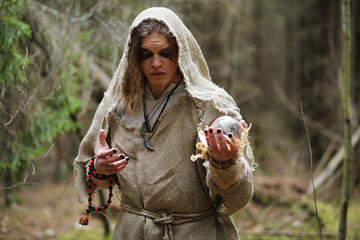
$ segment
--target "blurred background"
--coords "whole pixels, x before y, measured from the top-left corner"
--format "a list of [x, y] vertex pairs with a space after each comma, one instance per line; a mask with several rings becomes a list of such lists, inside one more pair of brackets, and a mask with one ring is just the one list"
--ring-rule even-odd
[[[86, 207], [79, 203], [73, 186], [72, 163], [81, 140], [89, 126], [95, 111], [119, 63], [132, 20], [144, 9], [153, 6], [165, 6], [177, 13], [196, 38], [204, 53], [214, 82], [229, 92], [237, 103], [245, 120], [252, 125], [250, 140], [259, 166], [254, 173], [255, 193], [253, 200], [247, 207], [233, 215], [242, 239], [319, 239], [320, 231], [326, 239], [335, 239], [338, 229], [342, 172], [344, 122], [341, 93], [343, 38], [341, 0], [151, 0], [0, 0], [0, 239], [103, 239], [108, 239], [119, 210], [115, 204], [105, 215], [93, 215], [89, 228], [78, 227], [77, 222]], [[360, 239], [359, 192], [360, 148], [358, 143], [360, 134], [360, 2], [351, 0], [351, 100], [353, 141], [351, 187], [348, 220], [348, 239]], [[316, 189], [314, 197], [311, 178]]]

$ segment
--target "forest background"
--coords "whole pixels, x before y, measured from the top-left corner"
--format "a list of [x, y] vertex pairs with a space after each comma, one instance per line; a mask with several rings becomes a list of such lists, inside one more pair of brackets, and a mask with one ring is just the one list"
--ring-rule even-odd
[[[130, 25], [135, 16], [146, 7], [157, 6], [169, 7], [177, 13], [197, 39], [204, 53], [214, 82], [225, 89], [234, 97], [246, 121], [252, 123], [251, 140], [258, 167], [254, 173], [255, 193], [253, 200], [245, 209], [235, 214], [234, 218], [243, 239], [336, 239], [340, 212], [340, 200], [342, 172], [344, 119], [342, 112], [342, 58], [343, 42], [341, 0], [173, 0], [122, 0], [0, 0], [0, 184], [0, 239], [96, 239], [103, 234], [110, 233], [118, 212], [115, 206], [105, 215], [95, 215], [88, 228], [79, 228], [76, 222], [86, 206], [78, 204], [72, 180], [72, 162], [77, 153], [79, 143], [86, 132], [96, 109], [120, 60]], [[351, 187], [348, 220], [348, 239], [360, 239], [359, 192], [360, 149], [359, 145], [360, 125], [360, 2], [351, 0], [351, 121], [353, 134]], [[315, 196], [311, 183], [312, 178], [316, 189]]]

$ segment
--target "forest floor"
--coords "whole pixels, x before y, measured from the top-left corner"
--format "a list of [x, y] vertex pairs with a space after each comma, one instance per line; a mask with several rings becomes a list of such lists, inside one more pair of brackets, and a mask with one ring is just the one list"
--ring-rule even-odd
[[[73, 183], [70, 181], [66, 183], [44, 183], [36, 185], [22, 185], [17, 192], [20, 202], [10, 207], [0, 207], [0, 240], [26, 240], [49, 239], [72, 240], [85, 239], [89, 240], [96, 239], [111, 239], [110, 235], [104, 238], [104, 228], [100, 219], [100, 215], [96, 215], [91, 218], [89, 226], [85, 227], [81, 226], [77, 223], [84, 211], [86, 206], [78, 202]], [[319, 239], [319, 228], [313, 198], [304, 198], [304, 191], [307, 186], [307, 182], [300, 178], [294, 178], [255, 176], [255, 195], [251, 203], [244, 209], [240, 211], [233, 216], [240, 233], [242, 240], [247, 239]], [[335, 239], [337, 229], [339, 209], [338, 200], [334, 201], [330, 198], [317, 200], [318, 213], [322, 231], [323, 239]], [[360, 204], [357, 200], [359, 195], [352, 195], [352, 202], [350, 206], [348, 220], [348, 239], [360, 239]], [[111, 223], [111, 229], [113, 229], [118, 209], [116, 208], [117, 204], [113, 202], [109, 219]], [[0, 191], [0, 198], [3, 199], [3, 191]], [[338, 198], [338, 194], [334, 193], [334, 197]], [[4, 206], [2, 200], [0, 206]]]

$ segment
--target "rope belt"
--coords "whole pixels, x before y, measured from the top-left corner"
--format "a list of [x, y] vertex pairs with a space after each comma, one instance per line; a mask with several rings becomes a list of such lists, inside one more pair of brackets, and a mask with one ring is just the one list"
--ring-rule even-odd
[[168, 214], [164, 211], [160, 211], [156, 213], [143, 209], [136, 208], [122, 202], [121, 203], [121, 208], [126, 211], [149, 218], [153, 219], [155, 223], [159, 224], [163, 224], [165, 228], [165, 234], [162, 240], [174, 240], [173, 232], [172, 227], [173, 224], [181, 224], [199, 220], [209, 216], [214, 213], [214, 208], [211, 208], [205, 211], [197, 213], [183, 214], [176, 213]]

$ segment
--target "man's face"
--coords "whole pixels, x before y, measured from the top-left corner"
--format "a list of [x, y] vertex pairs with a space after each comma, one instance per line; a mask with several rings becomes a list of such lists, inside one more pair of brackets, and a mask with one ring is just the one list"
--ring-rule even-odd
[[171, 82], [176, 83], [181, 80], [181, 74], [178, 67], [176, 56], [176, 46], [172, 46], [169, 42], [167, 38], [163, 35], [157, 33], [153, 33], [146, 37], [145, 37], [142, 43], [140, 52], [141, 56], [141, 61], [140, 65], [142, 73], [144, 74], [146, 78], [150, 88], [155, 98], [160, 97], [163, 92], [164, 92]]

